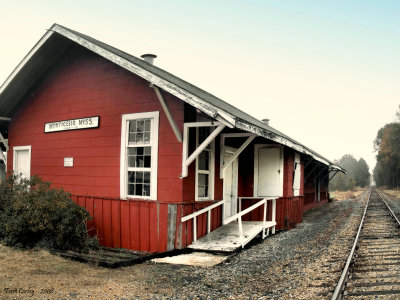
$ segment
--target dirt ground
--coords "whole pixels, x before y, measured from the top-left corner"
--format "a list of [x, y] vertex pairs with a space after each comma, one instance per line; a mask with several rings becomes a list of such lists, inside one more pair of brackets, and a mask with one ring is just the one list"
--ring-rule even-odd
[[259, 240], [224, 263], [211, 268], [157, 264], [150, 262], [114, 270], [97, 267], [60, 258], [42, 250], [33, 250], [21, 251], [0, 245], [0, 299], [7, 299], [311, 299], [328, 298], [334, 287], [351, 241], [345, 237], [360, 217], [365, 200], [364, 193], [356, 198], [332, 202], [307, 212], [302, 223], [297, 228], [279, 233], [262, 241]]

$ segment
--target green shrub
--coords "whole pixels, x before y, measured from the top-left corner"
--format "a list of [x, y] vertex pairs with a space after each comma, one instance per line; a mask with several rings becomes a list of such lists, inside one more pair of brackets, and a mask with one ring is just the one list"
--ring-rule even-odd
[[86, 251], [91, 238], [87, 235], [86, 222], [89, 217], [89, 213], [83, 208], [72, 201], [69, 194], [61, 189], [50, 188], [50, 183], [46, 182], [35, 176], [28, 180], [24, 179], [19, 180], [14, 176], [10, 175], [4, 182], [0, 184], [0, 238], [6, 245], [24, 248], [29, 248], [37, 246], [49, 249]]

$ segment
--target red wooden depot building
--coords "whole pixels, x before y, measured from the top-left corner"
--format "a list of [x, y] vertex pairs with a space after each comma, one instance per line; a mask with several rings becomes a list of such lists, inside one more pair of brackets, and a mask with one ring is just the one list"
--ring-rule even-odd
[[143, 251], [161, 252], [195, 245], [223, 250], [243, 245], [260, 233], [265, 237], [270, 230], [289, 228], [302, 221], [303, 211], [328, 201], [328, 183], [332, 172], [345, 171], [320, 155], [270, 126], [267, 122], [260, 121], [201, 89], [153, 65], [154, 55], [146, 55], [140, 59], [87, 36], [54, 23], [0, 87], [0, 141], [8, 156], [3, 158], [8, 170], [27, 177], [34, 174], [71, 193], [73, 200], [88, 210], [93, 217], [88, 225], [91, 233], [97, 236], [103, 245]]

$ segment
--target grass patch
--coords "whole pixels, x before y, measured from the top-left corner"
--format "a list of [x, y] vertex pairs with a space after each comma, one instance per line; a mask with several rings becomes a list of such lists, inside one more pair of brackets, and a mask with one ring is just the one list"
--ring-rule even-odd
[[364, 189], [357, 189], [359, 190], [351, 191], [338, 191], [330, 192], [330, 197], [332, 198], [336, 201], [340, 201], [348, 199], [354, 199], [361, 195], [364, 191]]
[[[142, 293], [144, 288], [142, 284], [146, 279], [141, 272], [137, 273], [135, 270], [141, 270], [141, 265], [137, 265], [135, 269], [129, 268], [122, 268], [117, 270], [107, 269], [62, 258], [52, 254], [46, 250], [39, 250], [35, 248], [28, 250], [22, 250], [13, 248], [0, 244], [0, 299], [112, 299], [120, 299], [128, 295], [134, 298], [138, 298]], [[32, 290], [35, 295], [27, 297], [27, 295], [17, 294], [7, 294], [6, 289], [9, 291], [16, 290]]]

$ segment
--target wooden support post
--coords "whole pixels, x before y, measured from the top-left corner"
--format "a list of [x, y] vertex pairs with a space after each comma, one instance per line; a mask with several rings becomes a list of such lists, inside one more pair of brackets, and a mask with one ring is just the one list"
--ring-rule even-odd
[[[272, 202], [272, 221], [275, 222], [276, 222], [276, 199], [273, 199]], [[272, 228], [272, 234], [275, 234], [275, 224]]]

